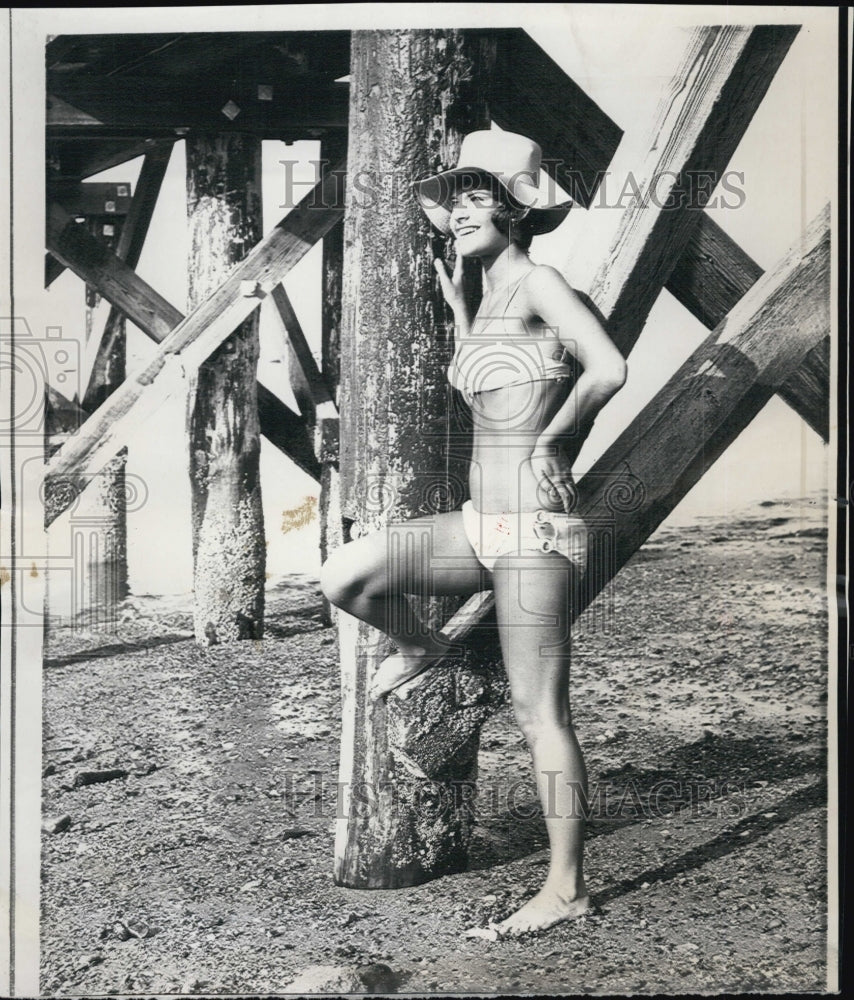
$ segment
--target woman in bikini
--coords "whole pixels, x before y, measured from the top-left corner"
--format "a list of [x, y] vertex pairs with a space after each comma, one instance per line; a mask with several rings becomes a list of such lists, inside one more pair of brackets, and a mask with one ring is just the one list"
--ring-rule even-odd
[[[449, 648], [439, 632], [426, 636], [404, 595], [464, 595], [493, 588], [501, 645], [515, 716], [530, 747], [550, 845], [550, 866], [544, 885], [534, 897], [495, 929], [503, 936], [538, 930], [584, 913], [591, 907], [582, 872], [587, 774], [571, 720], [569, 694], [571, 607], [586, 564], [587, 538], [584, 523], [573, 511], [576, 497], [571, 469], [597, 413], [625, 381], [625, 362], [598, 321], [554, 268], [534, 264], [526, 252], [534, 235], [555, 229], [571, 205], [554, 203], [538, 183], [541, 152], [536, 142], [512, 133], [492, 130], [472, 133], [464, 139], [457, 168], [420, 181], [415, 189], [422, 207], [435, 227], [456, 240], [456, 264], [451, 274], [439, 259], [435, 263], [442, 289], [456, 320], [456, 352], [448, 376], [471, 408], [474, 436], [469, 481], [471, 499], [461, 510], [420, 519], [429, 530], [429, 553], [411, 552], [411, 545], [392, 544], [394, 531], [406, 532], [406, 524], [360, 538], [334, 551], [321, 570], [321, 585], [330, 602], [391, 636], [398, 651], [383, 661], [371, 681], [371, 695], [382, 698], [433, 663]], [[478, 258], [483, 268], [483, 300], [474, 318], [468, 313], [462, 286], [462, 259]]]

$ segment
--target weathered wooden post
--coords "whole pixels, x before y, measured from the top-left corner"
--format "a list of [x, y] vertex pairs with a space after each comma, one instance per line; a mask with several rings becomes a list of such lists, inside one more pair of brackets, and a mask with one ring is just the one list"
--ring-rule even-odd
[[[208, 644], [261, 637], [263, 628], [265, 564], [265, 546], [259, 472], [260, 444], [256, 374], [258, 355], [258, 314], [256, 309], [199, 369], [195, 397], [190, 403], [189, 423], [195, 604], [194, 624], [197, 643]], [[194, 134], [187, 137], [187, 201], [190, 241], [189, 266], [189, 305], [192, 309], [219, 286], [232, 267], [246, 255], [261, 237], [261, 143], [259, 138], [234, 134]], [[241, 291], [251, 297], [253, 287]]]
[[[348, 192], [344, 231], [344, 270], [341, 334], [341, 441], [340, 464], [342, 511], [352, 536], [383, 529], [387, 524], [454, 508], [464, 499], [467, 455], [447, 453], [448, 400], [444, 374], [452, 346], [448, 316], [435, 281], [432, 257], [441, 246], [418, 208], [410, 182], [454, 164], [463, 134], [489, 124], [484, 96], [493, 46], [488, 38], [459, 31], [355, 31], [352, 44]], [[335, 877], [339, 884], [364, 888], [388, 888], [415, 884], [463, 868], [473, 819], [469, 797], [476, 772], [477, 733], [433, 781], [407, 771], [404, 758], [395, 749], [394, 723], [383, 704], [370, 702], [365, 685], [390, 646], [378, 632], [341, 613], [339, 620], [342, 671], [343, 723]], [[422, 616], [443, 620], [453, 608], [449, 601], [420, 601]]]
[[[74, 516], [75, 558], [72, 591], [72, 618], [83, 616], [92, 624], [107, 625], [115, 623], [117, 605], [128, 593], [126, 482], [127, 448], [122, 448], [110, 462], [94, 477], [88, 489], [82, 493]], [[93, 373], [89, 388], [93, 394], [89, 407], [94, 408], [124, 382], [126, 375], [126, 334], [124, 317], [119, 313], [108, 323], [111, 333], [109, 354]], [[98, 214], [87, 217], [86, 226], [90, 233], [109, 247], [117, 246], [117, 253], [121, 256], [121, 238], [125, 213], [115, 216], [117, 201], [109, 200], [113, 192], [105, 191], [99, 203], [96, 199], [102, 186], [81, 184], [80, 189], [85, 201], [92, 201], [90, 208]], [[101, 298], [92, 286], [86, 285], [86, 343], [90, 343], [94, 335], [95, 311]], [[130, 184], [114, 186], [118, 190], [130, 191]], [[88, 187], [96, 188], [88, 200], [85, 196]]]

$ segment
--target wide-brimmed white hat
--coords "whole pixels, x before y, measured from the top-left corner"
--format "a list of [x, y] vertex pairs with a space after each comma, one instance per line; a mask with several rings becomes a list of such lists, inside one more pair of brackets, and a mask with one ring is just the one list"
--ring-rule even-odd
[[542, 149], [536, 142], [519, 134], [497, 130], [474, 131], [463, 138], [456, 167], [416, 182], [414, 186], [422, 208], [432, 224], [444, 234], [449, 234], [452, 199], [459, 191], [497, 183], [509, 197], [511, 202], [528, 209], [528, 222], [534, 233], [544, 233], [553, 230], [563, 221], [573, 204], [571, 200], [560, 202], [554, 200], [555, 191], [548, 184], [541, 171]]

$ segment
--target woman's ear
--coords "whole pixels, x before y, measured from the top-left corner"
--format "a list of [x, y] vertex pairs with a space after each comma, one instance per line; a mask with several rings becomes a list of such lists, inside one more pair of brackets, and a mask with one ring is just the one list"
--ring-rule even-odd
[[521, 207], [513, 210], [511, 218], [514, 223], [520, 222], [526, 218], [530, 211], [530, 207]]

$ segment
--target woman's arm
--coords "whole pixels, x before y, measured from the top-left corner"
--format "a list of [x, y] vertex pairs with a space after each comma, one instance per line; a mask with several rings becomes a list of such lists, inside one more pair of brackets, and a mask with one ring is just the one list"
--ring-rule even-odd
[[525, 281], [525, 306], [544, 321], [545, 325], [556, 330], [561, 343], [581, 365], [582, 371], [567, 399], [540, 435], [538, 444], [545, 446], [556, 444], [589, 428], [598, 412], [626, 381], [626, 362], [598, 320], [556, 270], [548, 266], [538, 266]]

